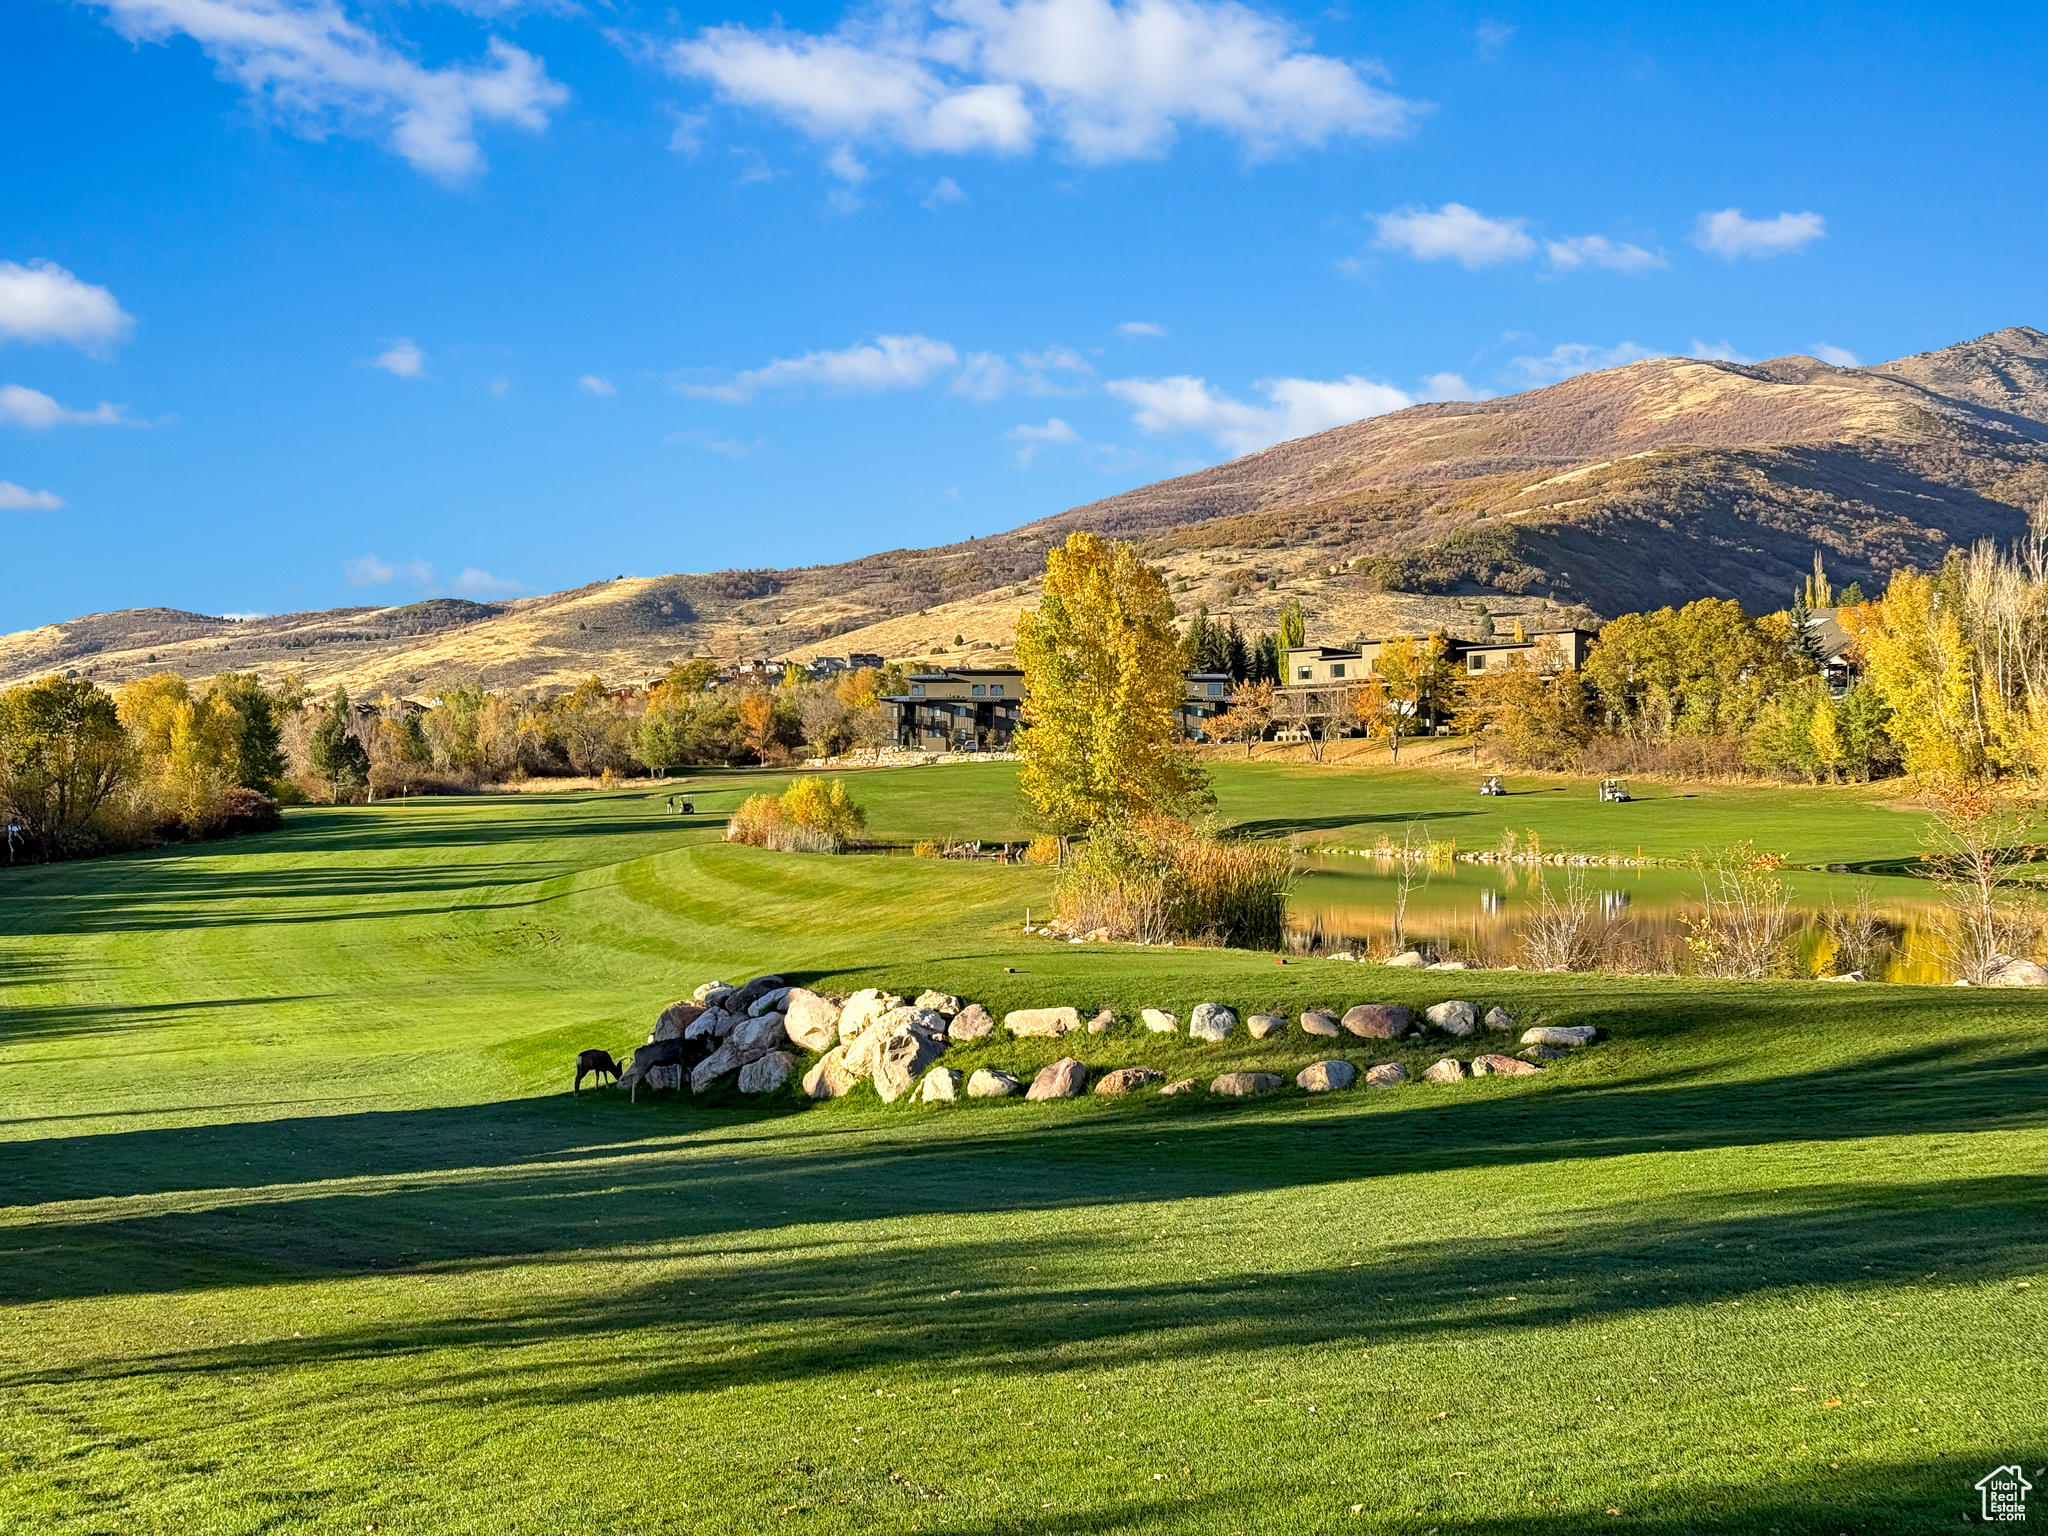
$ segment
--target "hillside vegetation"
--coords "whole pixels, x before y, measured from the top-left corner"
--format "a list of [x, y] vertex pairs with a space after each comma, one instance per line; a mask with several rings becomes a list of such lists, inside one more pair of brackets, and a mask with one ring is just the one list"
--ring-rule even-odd
[[1432, 627], [1471, 632], [1482, 604], [1497, 618], [1587, 619], [1705, 596], [1734, 597], [1756, 612], [1782, 607], [1819, 548], [1839, 581], [1878, 590], [1891, 569], [1936, 566], [1948, 546], [2017, 535], [2048, 501], [2048, 334], [2019, 327], [1876, 367], [1841, 369], [1804, 356], [1751, 365], [1677, 358], [1643, 361], [1497, 400], [1428, 404], [1353, 424], [1090, 504], [991, 538], [816, 567], [628, 578], [506, 603], [429, 602], [234, 621], [156, 608], [97, 615], [0, 638], [0, 684], [71, 667], [111, 684], [166, 666], [200, 677], [222, 670], [299, 673], [312, 687], [408, 693], [473, 682], [497, 689], [649, 677], [701, 650], [724, 658], [874, 651], [896, 660], [1008, 646], [1018, 612], [1033, 604], [1046, 550], [1078, 527], [1134, 539], [1169, 573], [1183, 609], [1201, 603], [1253, 630], [1273, 627], [1284, 602], [1302, 602], [1313, 638]]

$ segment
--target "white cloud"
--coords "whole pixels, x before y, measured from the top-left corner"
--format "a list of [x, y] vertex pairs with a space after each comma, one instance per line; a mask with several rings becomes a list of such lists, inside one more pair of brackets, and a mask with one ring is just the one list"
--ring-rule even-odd
[[1418, 260], [1454, 260], [1469, 269], [1528, 258], [1536, 253], [1537, 243], [1526, 231], [1526, 218], [1493, 219], [1454, 201], [1434, 211], [1409, 206], [1375, 217], [1379, 246], [1404, 252]]
[[1782, 213], [1771, 219], [1750, 219], [1734, 208], [1699, 214], [1693, 241], [1703, 250], [1731, 261], [1744, 257], [1764, 258], [1802, 251], [1807, 245], [1826, 236], [1824, 217], [1815, 212]]
[[1573, 270], [1590, 266], [1626, 272], [1636, 272], [1669, 266], [1665, 258], [1634, 244], [1611, 241], [1601, 235], [1587, 235], [1546, 242], [1545, 249], [1554, 270]]
[[435, 569], [429, 562], [417, 559], [389, 563], [372, 553], [344, 562], [343, 573], [351, 584], [364, 587], [401, 585], [423, 590], [429, 595], [452, 594], [475, 598], [511, 595], [528, 590], [522, 583], [502, 579], [473, 567], [467, 568], [451, 580], [437, 584]]
[[0, 511], [36, 512], [61, 510], [65, 505], [64, 499], [50, 492], [31, 490], [6, 480], [0, 480]]
[[984, 402], [999, 398], [1015, 386], [1018, 378], [1017, 372], [1004, 356], [987, 352], [972, 352], [962, 360], [960, 371], [949, 387], [951, 392]]
[[447, 584], [445, 590], [454, 594], [474, 599], [510, 596], [529, 590], [525, 584], [517, 581], [498, 577], [474, 567], [468, 567]]
[[932, 5], [904, 4], [849, 19], [831, 34], [752, 29], [736, 23], [710, 28], [670, 48], [665, 60], [672, 74], [708, 81], [729, 102], [769, 112], [822, 141], [856, 138], [922, 152], [1022, 154], [1048, 138], [1080, 160], [1098, 163], [1163, 154], [1187, 125], [1235, 136], [1253, 155], [1353, 135], [1385, 137], [1404, 131], [1414, 108], [1368, 81], [1371, 68], [1305, 51], [1295, 29], [1227, 0], [938, 0]]
[[1820, 360], [1836, 367], [1852, 368], [1861, 366], [1856, 355], [1846, 349], [1834, 346], [1824, 342], [1815, 342], [1813, 355]]
[[422, 66], [371, 30], [351, 19], [336, 0], [95, 0], [122, 34], [134, 40], [163, 41], [182, 34], [195, 40], [220, 71], [297, 132], [318, 140], [331, 131], [377, 134], [419, 171], [449, 180], [471, 175], [485, 164], [475, 136], [481, 124], [503, 123], [538, 132], [546, 126], [548, 113], [568, 100], [567, 89], [547, 76], [542, 60], [494, 37], [483, 61], [435, 69]]
[[258, 611], [223, 612], [220, 617], [227, 620], [238, 622], [263, 618], [271, 616], [268, 612]]
[[433, 580], [433, 567], [425, 561], [416, 560], [387, 563], [374, 554], [367, 554], [344, 563], [343, 570], [346, 579], [353, 585], [369, 587], [397, 584], [426, 588]]
[[848, 146], [842, 144], [835, 147], [825, 162], [828, 171], [850, 185], [859, 185], [869, 179], [872, 173], [870, 169]]
[[1469, 384], [1460, 373], [1453, 372], [1441, 372], [1424, 377], [1422, 381], [1423, 389], [1416, 395], [1419, 401], [1470, 401], [1489, 398], [1488, 393]]
[[425, 354], [410, 338], [396, 338], [386, 351], [371, 360], [370, 365], [402, 378], [417, 379], [425, 376]]
[[591, 395], [602, 398], [614, 397], [617, 392], [615, 385], [607, 378], [587, 373], [577, 380], [578, 387]]
[[927, 197], [923, 199], [921, 205], [927, 209], [936, 210], [942, 206], [969, 201], [968, 196], [950, 176], [940, 177]]
[[60, 425], [141, 425], [125, 414], [125, 407], [105, 402], [88, 411], [68, 410], [47, 394], [16, 384], [0, 385], [0, 421], [38, 430]]
[[107, 288], [83, 282], [69, 271], [47, 260], [32, 260], [25, 265], [0, 260], [0, 339], [30, 342], [65, 341], [91, 352], [123, 339], [134, 323]]
[[1544, 357], [1519, 356], [1512, 359], [1507, 368], [1524, 383], [1533, 386], [1553, 383], [1585, 373], [1647, 359], [1660, 355], [1633, 342], [1626, 341], [1612, 347], [1602, 347], [1591, 344], [1560, 344]]
[[512, 381], [506, 376], [495, 376], [488, 382], [487, 389], [493, 396], [502, 397], [510, 391]]
[[1518, 31], [1515, 26], [1491, 20], [1483, 20], [1474, 31], [1479, 58], [1490, 63]]
[[1076, 444], [1081, 440], [1079, 434], [1069, 423], [1058, 417], [1052, 417], [1042, 426], [1020, 424], [1008, 430], [1007, 436], [1024, 444], [1017, 452], [1017, 460], [1020, 466], [1029, 466], [1040, 446]]
[[1133, 419], [1145, 432], [1163, 436], [1198, 432], [1231, 452], [1242, 454], [1414, 404], [1406, 392], [1353, 374], [1341, 380], [1325, 382], [1294, 378], [1265, 379], [1254, 386], [1266, 393], [1269, 405], [1252, 405], [1212, 389], [1200, 377], [1110, 380], [1105, 387], [1112, 394], [1137, 407]]
[[[1538, 241], [1529, 231], [1530, 220], [1521, 217], [1495, 218], [1453, 201], [1435, 209], [1410, 206], [1374, 216], [1378, 246], [1404, 253], [1417, 260], [1453, 260], [1471, 270], [1545, 255], [1553, 271], [1570, 271], [1593, 267], [1633, 273], [1669, 265], [1663, 257], [1642, 247], [1595, 234]], [[1363, 264], [1353, 258], [1338, 263], [1349, 275], [1362, 275]]]
[[777, 359], [760, 368], [740, 373], [730, 384], [712, 386], [680, 385], [682, 392], [701, 397], [743, 402], [761, 389], [823, 386], [872, 391], [920, 387], [960, 364], [959, 354], [950, 344], [915, 334], [904, 336], [880, 335], [872, 342], [835, 351], [814, 351], [792, 359]]
[[1725, 361], [1744, 364], [1753, 363], [1755, 359], [1741, 353], [1726, 339], [1711, 344], [1696, 337], [1692, 341], [1690, 355], [1694, 358]]
[[1148, 338], [1164, 338], [1167, 334], [1166, 327], [1155, 323], [1142, 321], [1129, 321], [1119, 324], [1115, 329], [1119, 335], [1132, 339], [1143, 337]]

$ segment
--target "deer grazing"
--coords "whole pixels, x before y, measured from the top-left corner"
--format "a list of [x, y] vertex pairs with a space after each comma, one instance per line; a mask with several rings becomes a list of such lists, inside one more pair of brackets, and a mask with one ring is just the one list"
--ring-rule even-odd
[[580, 1094], [580, 1085], [586, 1075], [596, 1074], [600, 1079], [608, 1075], [616, 1085], [621, 1073], [621, 1068], [608, 1051], [597, 1049], [583, 1050], [577, 1058], [575, 1081], [571, 1093]]

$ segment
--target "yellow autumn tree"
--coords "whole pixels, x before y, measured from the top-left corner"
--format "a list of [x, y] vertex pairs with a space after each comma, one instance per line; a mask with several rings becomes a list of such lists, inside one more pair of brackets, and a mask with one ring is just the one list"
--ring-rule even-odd
[[1953, 782], [1969, 778], [1983, 769], [1984, 753], [1975, 704], [1975, 660], [1955, 607], [1939, 601], [1935, 578], [1902, 571], [1894, 575], [1882, 601], [1837, 610], [1841, 620], [1863, 653], [1866, 681], [1893, 711], [1888, 731], [1900, 745], [1904, 769], [1910, 775], [1929, 782]]
[[1809, 730], [1812, 757], [1817, 767], [1831, 780], [1845, 756], [1836, 705], [1826, 686], [1822, 685], [1817, 692]]
[[1018, 744], [1021, 791], [1048, 825], [1063, 832], [1079, 831], [1119, 817], [1182, 813], [1206, 797], [1206, 778], [1185, 747], [1178, 713], [1186, 695], [1173, 603], [1163, 578], [1141, 560], [1132, 544], [1107, 542], [1091, 532], [1077, 532], [1049, 553], [1039, 609], [1019, 616], [1017, 650], [1026, 688]]

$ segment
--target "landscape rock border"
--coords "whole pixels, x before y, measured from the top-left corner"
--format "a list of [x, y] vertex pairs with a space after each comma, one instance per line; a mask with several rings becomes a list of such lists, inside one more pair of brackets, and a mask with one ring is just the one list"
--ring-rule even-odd
[[[937, 1064], [951, 1046], [998, 1038], [997, 1020], [986, 1006], [940, 990], [923, 988], [913, 1002], [883, 988], [865, 988], [842, 998], [767, 974], [738, 985], [714, 980], [661, 1010], [646, 1045], [635, 1050], [614, 1087], [701, 1094], [728, 1080], [743, 1095], [780, 1093], [795, 1078], [803, 1095], [816, 1101], [840, 1097], [867, 1081], [883, 1102], [955, 1103], [964, 1098], [1021, 1097], [1033, 1101], [1078, 1097], [1089, 1090], [1112, 1097], [1153, 1089], [1162, 1096], [1206, 1090], [1214, 1096], [1244, 1097], [1273, 1092], [1287, 1081], [1278, 1073], [1248, 1067], [1221, 1073], [1205, 1085], [1197, 1077], [1168, 1082], [1153, 1066], [1093, 1067], [1069, 1055], [1036, 1070], [1029, 1082], [1002, 1068], [984, 1066], [967, 1073]], [[1370, 1002], [1305, 1010], [1296, 1018], [1302, 1039], [1399, 1041], [1412, 1048], [1433, 1035], [1451, 1043], [1489, 1034], [1513, 1036], [1520, 1048], [1514, 1055], [1486, 1050], [1467, 1060], [1445, 1055], [1420, 1071], [1420, 1081], [1443, 1085], [1478, 1077], [1533, 1075], [1606, 1037], [1599, 1025], [1533, 1023], [1525, 1028], [1498, 1004], [1482, 1013], [1471, 999], [1450, 999], [1416, 1010], [1404, 1004]], [[1242, 1016], [1233, 1005], [1206, 1000], [1191, 1007], [1183, 1035], [1180, 1015], [1155, 1006], [1138, 1009], [1129, 1026], [1207, 1046], [1234, 1042]], [[1293, 1086], [1308, 1093], [1402, 1086], [1417, 1079], [1405, 1062], [1359, 1063], [1336, 1056], [1313, 1062], [1294, 1074]], [[1075, 1006], [1041, 1006], [1005, 1012], [1000, 1030], [1014, 1039], [1056, 1039], [1071, 1033], [1104, 1034], [1117, 1027], [1116, 1011], [1105, 1005], [1086, 1018]], [[1242, 1015], [1249, 1040], [1285, 1040], [1290, 1026], [1282, 1014]]]

